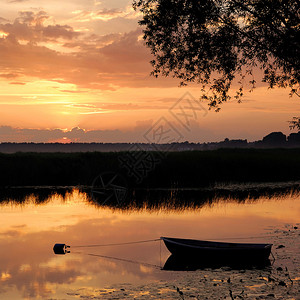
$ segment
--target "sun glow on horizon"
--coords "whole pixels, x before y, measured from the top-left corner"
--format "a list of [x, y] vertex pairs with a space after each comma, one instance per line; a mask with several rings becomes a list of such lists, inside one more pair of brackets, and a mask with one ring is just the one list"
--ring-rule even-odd
[[[34, 0], [21, 2], [5, 2], [0, 20], [0, 83], [1, 87], [0, 98], [0, 125], [26, 129], [61, 128], [82, 128], [89, 130], [117, 131], [130, 132], [128, 142], [134, 142], [143, 134], [140, 124], [144, 122], [150, 126], [163, 117], [176, 126], [188, 141], [217, 141], [226, 138], [246, 138], [250, 140], [259, 139], [266, 134], [273, 131], [282, 131], [287, 134], [289, 130], [287, 121], [292, 119], [300, 108], [300, 101], [294, 98], [289, 98], [287, 90], [270, 90], [259, 84], [252, 94], [246, 94], [242, 104], [238, 104], [234, 101], [223, 105], [220, 113], [209, 112], [205, 117], [198, 117], [191, 120], [192, 127], [189, 132], [179, 126], [170, 113], [171, 109], [186, 92], [190, 92], [197, 101], [202, 93], [196, 84], [182, 88], [178, 87], [179, 82], [170, 78], [154, 78], [150, 76], [151, 68], [149, 62], [152, 58], [142, 39], [142, 31], [137, 22], [140, 17], [129, 5], [128, 0], [117, 0], [118, 7], [108, 2], [100, 2], [91, 6], [85, 1], [78, 3], [71, 0], [64, 3], [64, 14], [51, 4], [44, 2], [42, 9], [32, 9]], [[0, 131], [0, 142], [5, 140], [6, 136]], [[116, 141], [116, 137], [112, 134], [112, 141]]]

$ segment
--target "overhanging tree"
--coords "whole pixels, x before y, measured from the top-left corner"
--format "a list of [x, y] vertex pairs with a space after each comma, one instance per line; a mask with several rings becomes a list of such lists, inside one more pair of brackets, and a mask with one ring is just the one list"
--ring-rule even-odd
[[288, 122], [290, 123], [290, 129], [297, 129], [300, 133], [300, 118], [298, 117], [294, 117], [292, 121]]
[[[150, 48], [154, 58], [151, 62], [153, 67], [152, 76], [171, 76], [180, 79], [182, 86], [194, 81], [200, 85], [203, 92], [202, 98], [208, 100], [210, 107], [219, 110], [221, 103], [227, 101], [233, 97], [240, 101], [243, 95], [245, 86], [251, 90], [255, 87], [254, 69], [259, 68], [263, 71], [262, 81], [267, 83], [270, 88], [277, 87], [289, 88], [290, 95], [300, 96], [299, 83], [300, 54], [299, 39], [300, 2], [293, 0], [134, 0], [133, 5], [136, 10], [140, 10], [143, 16], [139, 23], [143, 26], [146, 45]], [[235, 85], [234, 94], [229, 90]]]

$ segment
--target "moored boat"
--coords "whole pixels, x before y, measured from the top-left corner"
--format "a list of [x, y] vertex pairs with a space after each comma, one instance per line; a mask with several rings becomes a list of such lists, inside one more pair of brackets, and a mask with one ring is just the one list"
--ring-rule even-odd
[[175, 238], [165, 237], [161, 237], [169, 251], [175, 256], [180, 257], [184, 257], [192, 259], [203, 260], [209, 259], [220, 260], [230, 260], [239, 261], [243, 260], [248, 261], [260, 261], [268, 259], [271, 252], [272, 244], [239, 243], [219, 242], [197, 240], [189, 239]]

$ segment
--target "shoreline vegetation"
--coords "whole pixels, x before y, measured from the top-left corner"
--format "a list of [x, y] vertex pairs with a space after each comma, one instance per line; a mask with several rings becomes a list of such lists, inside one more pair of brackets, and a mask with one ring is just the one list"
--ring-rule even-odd
[[266, 200], [275, 198], [284, 199], [287, 197], [298, 199], [300, 195], [300, 182], [289, 182], [275, 184], [269, 183], [261, 186], [257, 185], [250, 187], [246, 185], [240, 185], [238, 189], [234, 186], [229, 186], [213, 189], [209, 188], [191, 189], [153, 189], [149, 190], [145, 189], [128, 190], [125, 198], [121, 199], [121, 202], [111, 197], [108, 202], [102, 197], [97, 197], [93, 192], [92, 187], [55, 187], [51, 186], [47, 187], [12, 187], [0, 188], [0, 206], [10, 203], [16, 205], [24, 205], [29, 204], [42, 205], [47, 203], [55, 198], [59, 198], [64, 201], [74, 194], [84, 198], [87, 203], [95, 207], [108, 208], [113, 210], [130, 211], [180, 211], [200, 209], [209, 206], [224, 202], [233, 202], [239, 204], [251, 204], [259, 201], [262, 199]]
[[[99, 174], [109, 173], [121, 175], [129, 189], [143, 188], [147, 189], [168, 188], [178, 189], [183, 188], [192, 188], [213, 187], [224, 184], [230, 184], [296, 181], [300, 181], [300, 149], [217, 149], [219, 150], [205, 151], [159, 152], [155, 151], [123, 152], [42, 153], [22, 153], [6, 154], [0, 153], [0, 187], [23, 186], [92, 186]], [[140, 176], [138, 179], [137, 172]]]

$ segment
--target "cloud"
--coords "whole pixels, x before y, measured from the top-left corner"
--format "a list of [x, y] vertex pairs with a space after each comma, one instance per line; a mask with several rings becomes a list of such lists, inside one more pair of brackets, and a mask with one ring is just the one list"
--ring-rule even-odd
[[[157, 79], [150, 76], [151, 68], [149, 62], [152, 58], [149, 50], [141, 39], [142, 29], [137, 29], [123, 34], [113, 33], [105, 35], [99, 35], [94, 33], [78, 32], [72, 27], [68, 25], [55, 24], [50, 16], [44, 11], [35, 12], [31, 11], [20, 12], [19, 17], [10, 23], [0, 24], [0, 32], [5, 33], [0, 39], [0, 68], [6, 71], [1, 74], [15, 74], [17, 69], [22, 82], [29, 81], [34, 81], [34, 78], [76, 85], [80, 89], [116, 91], [120, 87], [136, 88], [143, 87], [173, 87], [178, 85], [178, 81], [171, 78], [163, 78]], [[2, 75], [2, 78], [11, 79]]]
[[7, 22], [10, 21], [2, 17], [0, 17], [0, 23], [5, 22]]
[[129, 103], [121, 103], [123, 104], [117, 103], [104, 103], [106, 104], [101, 104], [101, 108], [105, 110], [110, 110], [115, 111], [120, 110], [124, 111], [125, 110], [131, 110], [129, 111], [136, 110], [141, 110], [150, 109], [154, 110], [163, 109], [167, 109], [170, 107], [166, 106], [159, 106], [154, 103], [148, 105], [142, 104], [144, 105]]
[[131, 6], [127, 6], [125, 10], [122, 10], [115, 8], [106, 9], [106, 8], [96, 11], [88, 11], [78, 10], [73, 12], [74, 16], [75, 17], [71, 20], [73, 21], [80, 22], [88, 22], [96, 20], [107, 21], [118, 18], [130, 19], [134, 19], [138, 17], [139, 13], [135, 11], [134, 10]]
[[[151, 69], [149, 62], [152, 56], [139, 37], [143, 34], [139, 29], [123, 34], [112, 34], [101, 36], [94, 34], [85, 35], [75, 32], [73, 28], [67, 25], [47, 25], [49, 18], [46, 13], [42, 11], [38, 13], [28, 12], [23, 13], [14, 22], [0, 25], [0, 29], [8, 34], [6, 38], [0, 38], [0, 67], [8, 73], [14, 74], [16, 70], [20, 70], [20, 76], [28, 76], [57, 82], [74, 84], [81, 88], [100, 90], [115, 90], [120, 87], [163, 87], [176, 86], [175, 80], [163, 79], [157, 80], [149, 76]], [[72, 48], [74, 52], [68, 53], [46, 47], [48, 42]]]
[[26, 85], [26, 83], [24, 82], [10, 82], [10, 84], [17, 85]]
[[15, 73], [0, 73], [0, 77], [8, 79], [12, 79], [18, 77], [19, 75]]
[[64, 138], [74, 142], [83, 142], [102, 141], [103, 134], [107, 135], [108, 134], [116, 133], [119, 131], [109, 131], [105, 132], [100, 130], [90, 131], [86, 131], [77, 127], [67, 131], [60, 129], [33, 129], [19, 128], [15, 128], [8, 126], [0, 126], [0, 141], [5, 142], [54, 142], [58, 140], [62, 140]]
[[86, 91], [76, 90], [60, 90], [61, 92], [72, 93], [76, 94], [77, 93], [83, 93]]
[[113, 142], [136, 142], [138, 138], [143, 142], [147, 142], [143, 139], [143, 135], [147, 129], [148, 130], [152, 123], [152, 119], [144, 122], [140, 123], [131, 131], [111, 130], [87, 130], [77, 127], [70, 129], [72, 130], [54, 129], [38, 129], [18, 128], [14, 128], [10, 126], [0, 126], [0, 142], [33, 142], [37, 143], [58, 142], [76, 142], [80, 143], [99, 142], [99, 143], [106, 142], [108, 143]]
[[8, 37], [13, 38], [17, 41], [24, 41], [32, 43], [55, 41], [59, 39], [71, 40], [80, 35], [80, 32], [75, 32], [71, 26], [65, 25], [59, 25], [57, 24], [53, 25], [47, 24], [51, 19], [46, 12], [42, 11], [36, 12], [29, 11], [19, 12], [19, 17], [12, 23], [0, 24], [0, 32], [5, 33]]
[[92, 34], [85, 36], [84, 40], [79, 40], [69, 41], [63, 44], [63, 47], [70, 48], [77, 48], [81, 50], [82, 51], [94, 51], [103, 47], [111, 44], [121, 39], [122, 38], [122, 34], [118, 33], [111, 33], [113, 34], [109, 34], [101, 36], [94, 34]]
[[27, 2], [30, 0], [10, 0], [9, 3], [18, 3]]
[[121, 11], [117, 9], [103, 9], [95, 12], [93, 11], [75, 11], [74, 13], [76, 16], [74, 18], [75, 21], [82, 22], [87, 22], [93, 20], [98, 20], [107, 21], [113, 19], [113, 18], [122, 17], [124, 16], [124, 12]]

